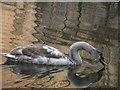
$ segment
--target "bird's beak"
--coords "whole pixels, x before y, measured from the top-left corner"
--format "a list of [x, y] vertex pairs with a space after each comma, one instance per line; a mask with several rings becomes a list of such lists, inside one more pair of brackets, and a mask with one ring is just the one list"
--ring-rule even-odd
[[104, 67], [107, 66], [109, 65], [104, 61], [104, 57], [102, 55], [99, 60]]

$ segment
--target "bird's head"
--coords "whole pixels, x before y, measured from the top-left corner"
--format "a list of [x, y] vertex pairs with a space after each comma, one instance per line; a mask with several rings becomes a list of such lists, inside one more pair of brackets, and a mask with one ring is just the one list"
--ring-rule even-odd
[[107, 66], [107, 64], [104, 60], [104, 58], [102, 52], [98, 51], [100, 50], [94, 49], [91, 53], [92, 57], [94, 57], [94, 58], [99, 60], [103, 66]]

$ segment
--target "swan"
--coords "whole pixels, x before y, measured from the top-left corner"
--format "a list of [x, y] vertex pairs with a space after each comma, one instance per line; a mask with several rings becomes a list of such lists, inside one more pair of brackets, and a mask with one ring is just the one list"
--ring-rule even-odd
[[84, 50], [90, 53], [93, 58], [97, 59], [105, 66], [107, 65], [104, 60], [102, 53], [91, 45], [86, 42], [80, 41], [82, 42], [78, 41], [80, 42], [76, 42], [70, 46], [69, 55], [69, 57], [68, 57], [64, 54], [62, 53], [57, 49], [53, 47], [47, 45], [41, 44], [34, 44], [23, 46], [17, 47], [14, 49], [10, 51], [12, 52], [8, 53], [2, 53], [2, 55], [8, 58], [10, 59], [8, 60], [12, 60], [16, 62], [30, 63], [37, 64], [54, 65], [80, 65], [82, 64], [82, 60], [81, 56], [80, 56], [78, 51], [80, 50]]

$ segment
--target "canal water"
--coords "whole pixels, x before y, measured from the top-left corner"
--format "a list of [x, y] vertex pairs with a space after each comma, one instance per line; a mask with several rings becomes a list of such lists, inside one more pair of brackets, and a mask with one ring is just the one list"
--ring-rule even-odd
[[70, 45], [78, 41], [83, 41], [87, 42], [103, 52], [105, 60], [108, 64], [108, 69], [104, 70], [102, 65], [98, 61], [93, 59], [88, 53], [84, 51], [80, 51], [80, 55], [82, 56], [83, 60], [83, 65], [75, 67], [71, 66], [55, 66], [33, 65], [29, 65], [21, 63], [6, 62], [6, 58], [2, 57], [2, 61], [0, 67], [2, 70], [2, 87], [5, 88], [75, 88], [98, 87], [118, 87], [118, 59], [119, 61], [118, 54], [118, 46], [119, 48], [118, 41], [118, 3], [88, 3], [79, 2], [71, 3], [53, 3], [39, 2], [35, 3], [25, 2], [7, 2], [5, 3], [1, 3], [2, 7], [2, 14], [0, 15], [2, 18], [2, 30], [0, 33], [2, 36], [0, 47], [2, 48], [2, 52], [7, 53], [12, 49], [18, 46], [22, 46], [30, 44], [43, 43], [54, 47], [58, 49], [62, 52], [68, 55]]

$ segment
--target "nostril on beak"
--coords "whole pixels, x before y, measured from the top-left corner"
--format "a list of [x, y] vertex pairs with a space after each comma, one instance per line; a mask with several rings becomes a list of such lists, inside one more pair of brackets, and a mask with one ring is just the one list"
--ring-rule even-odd
[[104, 61], [104, 57], [102, 55], [101, 58], [99, 60], [103, 66], [108, 66], [106, 62]]
[[100, 56], [103, 57], [103, 55], [104, 54], [100, 53]]

